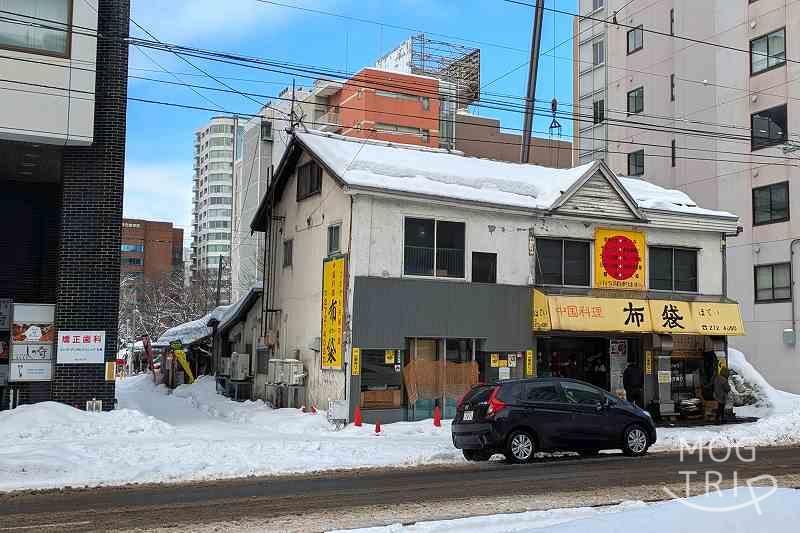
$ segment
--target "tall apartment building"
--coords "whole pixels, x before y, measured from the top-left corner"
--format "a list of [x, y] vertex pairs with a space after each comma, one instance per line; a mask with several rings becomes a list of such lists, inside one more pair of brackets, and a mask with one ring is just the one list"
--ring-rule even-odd
[[[734, 339], [731, 346], [741, 349], [775, 386], [800, 393], [800, 349], [796, 341], [796, 303], [792, 280], [800, 275], [792, 251], [793, 240], [800, 237], [800, 225], [791, 215], [800, 211], [800, 198], [790, 181], [797, 165], [797, 131], [800, 126], [798, 67], [790, 60], [800, 58], [800, 41], [791, 37], [800, 35], [800, 5], [779, 0], [724, 0], [710, 1], [672, 0], [642, 5], [621, 0], [580, 0], [580, 14], [594, 18], [576, 19], [574, 26], [574, 148], [577, 163], [604, 158], [613, 170], [685, 192], [702, 205], [736, 213], [742, 222], [741, 234], [727, 237], [727, 293], [740, 303], [748, 335]], [[723, 46], [687, 41], [682, 36]], [[642, 30], [656, 29], [661, 35]]]
[[122, 225], [121, 250], [121, 273], [139, 278], [155, 279], [162, 275], [174, 272], [183, 273], [183, 228], [174, 228], [171, 222], [152, 221], [137, 219], [123, 219]]
[[[0, 134], [0, 269], [0, 340], [11, 343], [10, 353], [0, 360], [0, 407], [51, 400], [85, 409], [87, 400], [100, 399], [106, 411], [114, 406], [114, 377], [106, 371], [115, 359], [118, 341], [120, 246], [124, 176], [130, 0], [9, 0], [2, 2], [3, 19], [0, 25]], [[85, 355], [84, 347], [66, 346], [80, 331], [80, 339], [93, 348], [92, 355]], [[36, 361], [26, 356], [36, 352]]]
[[[216, 280], [218, 268], [223, 268], [220, 277], [227, 282], [230, 278], [230, 263], [232, 212], [233, 170], [235, 154], [235, 139], [234, 130], [238, 127], [238, 119], [227, 117], [213, 117], [206, 125], [195, 132], [194, 153], [194, 169], [191, 242], [192, 276], [197, 277], [206, 277]], [[231, 295], [224, 294], [222, 298], [223, 303], [227, 303]]]

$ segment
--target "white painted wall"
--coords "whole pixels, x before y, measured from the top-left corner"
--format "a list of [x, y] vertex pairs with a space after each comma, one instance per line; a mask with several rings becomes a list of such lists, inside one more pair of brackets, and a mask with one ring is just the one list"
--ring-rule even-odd
[[69, 58], [59, 58], [45, 55], [0, 49], [0, 55], [8, 57], [0, 59], [0, 79], [13, 80], [0, 82], [0, 139], [48, 144], [89, 145], [93, 139], [95, 75], [94, 71], [97, 43], [96, 37], [82, 34], [93, 34], [97, 27], [96, 0], [74, 0], [73, 5], [73, 26], [81, 28], [71, 35], [71, 49]]
[[[327, 400], [344, 398], [344, 375], [343, 371], [321, 370], [320, 353], [311, 349], [321, 334], [321, 298], [323, 261], [327, 255], [327, 230], [329, 225], [341, 223], [341, 250], [343, 254], [349, 253], [350, 199], [328, 174], [323, 172], [321, 193], [300, 201], [296, 200], [296, 176], [289, 179], [275, 214], [285, 217], [280, 241], [294, 239], [292, 267], [283, 267], [283, 242], [278, 242], [276, 260], [276, 307], [282, 310], [278, 352], [280, 356], [301, 359], [309, 375], [307, 382], [308, 390], [307, 402], [327, 409]], [[297, 166], [310, 160], [304, 153]]]

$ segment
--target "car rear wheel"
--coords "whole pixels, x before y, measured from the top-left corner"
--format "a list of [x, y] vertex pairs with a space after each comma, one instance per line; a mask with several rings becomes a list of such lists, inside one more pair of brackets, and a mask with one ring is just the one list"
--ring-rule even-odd
[[516, 430], [509, 435], [507, 442], [506, 450], [505, 454], [508, 460], [515, 463], [525, 463], [529, 462], [533, 459], [535, 451], [535, 442], [533, 437], [529, 432], [522, 430]]
[[466, 460], [476, 462], [488, 461], [491, 457], [492, 453], [487, 451], [481, 450], [462, 450], [463, 455]]
[[623, 451], [626, 455], [636, 457], [644, 455], [647, 451], [650, 445], [648, 436], [646, 430], [642, 427], [638, 425], [633, 425], [626, 428], [623, 438]]

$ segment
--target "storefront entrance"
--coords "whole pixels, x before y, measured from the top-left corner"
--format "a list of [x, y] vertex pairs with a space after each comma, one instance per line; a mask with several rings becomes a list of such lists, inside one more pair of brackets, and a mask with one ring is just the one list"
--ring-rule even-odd
[[615, 393], [622, 388], [622, 375], [629, 362], [641, 362], [641, 340], [636, 337], [588, 337], [571, 335], [537, 337], [537, 375], [544, 377], [560, 377], [578, 379]]

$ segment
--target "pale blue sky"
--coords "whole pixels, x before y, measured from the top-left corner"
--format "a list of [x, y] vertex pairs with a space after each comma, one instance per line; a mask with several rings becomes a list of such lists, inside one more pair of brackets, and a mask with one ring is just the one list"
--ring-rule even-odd
[[[374, 64], [376, 59], [406, 39], [412, 32], [305, 12], [252, 0], [132, 0], [132, 18], [162, 41], [271, 59], [350, 71]], [[531, 35], [532, 9], [495, 0], [277, 0], [281, 3], [319, 9], [450, 36], [503, 46], [481, 45], [460, 41], [465, 44], [481, 48], [481, 77], [484, 84], [525, 63]], [[191, 205], [193, 132], [215, 113], [180, 109], [130, 101], [128, 109], [125, 216], [167, 220], [188, 229]], [[572, 41], [540, 59], [537, 98], [549, 101], [555, 95], [561, 103], [561, 111], [570, 111], [572, 88]], [[255, 81], [225, 81], [239, 90], [274, 96], [293, 80], [287, 75], [192, 59], [197, 65], [216, 76], [241, 78]], [[133, 79], [129, 83], [129, 96], [207, 107], [211, 104], [187, 88]], [[572, 17], [546, 12], [541, 46], [544, 52], [571, 38]], [[146, 53], [168, 70], [179, 73], [184, 81], [207, 86], [218, 85], [170, 53], [147, 49]], [[523, 96], [528, 70], [525, 66], [482, 90], [485, 99], [497, 99], [497, 94]], [[213, 91], [200, 91], [228, 111], [254, 114], [260, 106], [242, 96]], [[142, 52], [132, 46], [130, 58], [130, 75], [175, 80], [153, 64]], [[476, 107], [474, 113], [500, 118], [504, 127], [521, 128], [522, 114]], [[547, 5], [575, 13], [577, 0], [550, 0]], [[534, 130], [546, 132], [551, 118], [536, 116]], [[571, 135], [571, 122], [561, 119], [565, 139]], [[297, 77], [297, 85], [309, 84], [312, 80]], [[134, 36], [148, 37], [132, 26]]]

